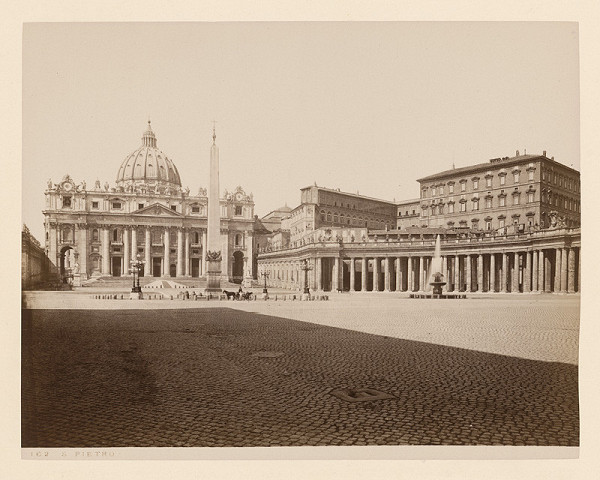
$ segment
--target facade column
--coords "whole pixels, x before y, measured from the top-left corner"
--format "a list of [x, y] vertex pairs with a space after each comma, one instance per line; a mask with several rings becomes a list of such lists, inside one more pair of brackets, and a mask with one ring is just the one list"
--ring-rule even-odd
[[402, 262], [400, 257], [395, 258], [395, 266], [396, 270], [395, 271], [396, 279], [395, 290], [398, 291], [402, 291]]
[[561, 268], [562, 264], [561, 257], [561, 249], [557, 248], [555, 250], [555, 264], [554, 287], [554, 292], [558, 294], [561, 290], [561, 284], [560, 286], [561, 278]]
[[190, 244], [189, 229], [186, 228], [184, 235], [184, 276], [189, 277], [190, 275]]
[[506, 293], [507, 289], [507, 282], [508, 254], [506, 253], [502, 253], [502, 261], [501, 282], [501, 287], [500, 292], [505, 293]]
[[417, 260], [417, 274], [416, 276], [418, 284], [418, 292], [423, 292], [423, 283], [422, 279], [423, 275], [423, 257], [418, 255]]
[[459, 268], [460, 264], [459, 259], [459, 255], [455, 255], [453, 265], [454, 263], [454, 282], [453, 291], [455, 292], [459, 292], [460, 290], [460, 284], [459, 286], [460, 278], [460, 272]]
[[530, 293], [531, 289], [531, 282], [530, 280], [531, 276], [532, 252], [527, 250], [524, 254], [523, 259], [524, 263], [523, 268], [523, 293]]
[[361, 291], [367, 291], [368, 268], [368, 259], [365, 257], [362, 258], [362, 263], [361, 268], [362, 266], [361, 275]]
[[124, 227], [123, 230], [123, 267], [122, 271], [125, 276], [129, 274], [130, 254], [131, 247], [129, 240], [129, 231], [128, 227]]
[[545, 291], [545, 263], [544, 252], [543, 250], [539, 250], [538, 265], [539, 265], [538, 270], [538, 291], [543, 292]]
[[339, 289], [340, 266], [340, 260], [338, 255], [334, 259], [334, 266], [332, 278], [332, 291], [338, 291]]
[[568, 288], [567, 283], [568, 271], [568, 267], [567, 248], [562, 248], [561, 257], [561, 284], [560, 293], [567, 293]]
[[[103, 227], [102, 230], [102, 275], [110, 275], [110, 241], [109, 230], [107, 227]], [[57, 264], [57, 267], [60, 268], [60, 264]]]
[[569, 248], [567, 251], [567, 270], [568, 274], [567, 283], [567, 293], [574, 293], [575, 289], [575, 252], [573, 248]]
[[132, 226], [131, 231], [131, 258], [132, 260], [136, 260], [138, 251], [137, 248], [137, 228], [136, 226]]
[[163, 277], [170, 277], [170, 231], [168, 227], [166, 227], [163, 233], [164, 237], [163, 242], [164, 246], [163, 269]]
[[413, 279], [414, 281], [413, 272], [413, 258], [409, 256], [407, 260], [407, 288], [408, 292], [413, 292], [414, 290], [414, 284]]
[[145, 232], [144, 255], [145, 259], [144, 274], [145, 277], [151, 277], [153, 273], [152, 270], [153, 269], [151, 253], [151, 232], [150, 227], [146, 227]]
[[448, 265], [448, 259], [446, 255], [442, 256], [442, 270], [443, 280], [447, 282], [446, 283], [442, 288], [442, 293], [444, 293], [448, 292], [449, 285], [450, 281], [449, 282]]
[[532, 262], [532, 291], [537, 292], [538, 290], [538, 279], [539, 275], [538, 270], [539, 264], [538, 255], [538, 251], [534, 249], [533, 253]]
[[514, 252], [513, 256], [513, 260], [511, 272], [511, 293], [519, 293], [519, 252]]
[[472, 289], [472, 259], [471, 255], [466, 255], [465, 259], [466, 265], [466, 291], [471, 293]]
[[495, 262], [495, 254], [493, 253], [491, 254], [490, 255], [490, 268], [489, 281], [490, 279], [489, 286], [489, 291], [491, 292], [495, 292], [496, 269]]
[[322, 258], [317, 256], [316, 261], [316, 267], [315, 271], [316, 279], [316, 288], [318, 291], [322, 291]]
[[373, 260], [373, 291], [379, 291], [379, 277], [380, 261], [378, 257], [374, 257]]
[[355, 291], [355, 260], [352, 256], [350, 259], [350, 291]]
[[390, 274], [390, 257], [385, 257], [384, 260], [384, 291], [389, 292], [390, 290], [391, 283]]
[[201, 253], [202, 251], [201, 260], [201, 271], [200, 275], [205, 277], [206, 273], [206, 265], [207, 259], [206, 261], [207, 247], [207, 230], [203, 228], [202, 233], [202, 248]]
[[484, 290], [483, 282], [484, 276], [484, 269], [483, 254], [480, 253], [477, 258], [477, 292], [483, 292]]
[[177, 254], [176, 273], [176, 277], [183, 277], [183, 253], [184, 248], [183, 243], [183, 232], [181, 228], [177, 228]]

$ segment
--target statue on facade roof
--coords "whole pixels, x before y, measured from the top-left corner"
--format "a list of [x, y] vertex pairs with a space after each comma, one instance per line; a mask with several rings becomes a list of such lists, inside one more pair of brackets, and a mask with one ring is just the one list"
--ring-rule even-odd
[[110, 187], [108, 182], [105, 182], [104, 185], [104, 190], [107, 191], [109, 190], [109, 186]]
[[47, 183], [47, 187], [50, 191], [53, 187], [53, 183], [51, 179], [49, 179]]
[[101, 184], [98, 178], [95, 182], [94, 191], [95, 189], [97, 191], [101, 189]]

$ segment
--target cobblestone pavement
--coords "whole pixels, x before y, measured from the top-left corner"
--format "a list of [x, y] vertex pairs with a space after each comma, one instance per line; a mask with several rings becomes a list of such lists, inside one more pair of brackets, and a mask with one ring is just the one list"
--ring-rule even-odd
[[[101, 311], [97, 310], [24, 310], [22, 329], [22, 447], [221, 446], [378, 445], [579, 445], [577, 365], [528, 359], [350, 330], [242, 310], [236, 301], [236, 308]], [[498, 331], [541, 331], [538, 338], [551, 337], [539, 327], [545, 322], [562, 325], [542, 308], [528, 327], [525, 322], [515, 325], [510, 317]], [[366, 401], [350, 401], [361, 397], [360, 392], [346, 400], [331, 393], [341, 389], [376, 389], [393, 397]], [[425, 335], [430, 324], [424, 313], [420, 321]], [[568, 302], [562, 309], [566, 316], [573, 309]], [[480, 308], [492, 310], [499, 307], [482, 303]], [[286, 308], [261, 305], [242, 308]], [[475, 314], [466, 307], [465, 319]], [[307, 301], [306, 308], [317, 308]]]

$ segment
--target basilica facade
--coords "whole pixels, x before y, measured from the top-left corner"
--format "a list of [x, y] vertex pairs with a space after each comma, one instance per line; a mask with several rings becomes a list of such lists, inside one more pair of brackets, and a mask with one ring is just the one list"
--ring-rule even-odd
[[[120, 163], [114, 185], [97, 181], [90, 188], [85, 181], [75, 182], [67, 173], [58, 184], [49, 180], [45, 193], [46, 203], [43, 213], [45, 220], [45, 250], [56, 273], [63, 277], [75, 273], [84, 281], [92, 277], [131, 275], [130, 265], [134, 259], [142, 262], [140, 275], [147, 277], [204, 277], [206, 272], [207, 219], [208, 207], [207, 191], [202, 187], [193, 195], [188, 188], [183, 188], [178, 170], [171, 158], [157, 148], [157, 140], [149, 120], [140, 146]], [[253, 276], [254, 222], [254, 198], [239, 186], [234, 191], [225, 191], [220, 200], [220, 232], [222, 259], [222, 278], [238, 283]]]

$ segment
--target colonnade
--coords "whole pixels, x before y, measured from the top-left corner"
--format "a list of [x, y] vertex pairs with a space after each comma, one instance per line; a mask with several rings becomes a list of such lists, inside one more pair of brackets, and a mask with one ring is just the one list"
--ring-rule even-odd
[[[561, 247], [557, 248], [538, 248], [476, 252], [468, 251], [442, 252], [441, 270], [445, 283], [443, 292], [478, 292], [521, 293], [539, 292], [574, 293], [580, 291], [580, 278], [581, 264], [580, 247]], [[432, 271], [432, 255], [412, 254], [389, 256], [362, 255], [334, 256], [323, 255], [310, 258], [309, 287], [317, 291], [370, 291], [426, 292], [431, 290], [430, 276], [436, 272]], [[259, 277], [264, 271], [268, 274], [267, 285], [273, 287], [299, 289], [305, 286], [301, 260], [269, 260], [259, 262]]]

